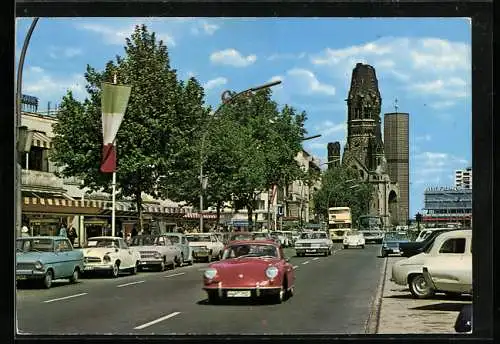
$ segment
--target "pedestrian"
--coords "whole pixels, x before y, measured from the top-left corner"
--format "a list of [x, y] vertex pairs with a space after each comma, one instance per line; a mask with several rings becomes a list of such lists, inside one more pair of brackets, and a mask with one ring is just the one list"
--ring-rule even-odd
[[25, 223], [22, 227], [21, 231], [21, 235], [22, 237], [26, 237], [30, 236], [29, 229], [26, 225]]
[[132, 230], [131, 237], [133, 237], [137, 236], [138, 233], [136, 227], [134, 226]]
[[72, 245], [73, 246], [74, 246], [75, 240], [78, 236], [75, 229], [71, 226], [70, 227], [68, 231], [68, 235], [67, 236], [70, 241]]
[[64, 223], [61, 226], [60, 230], [59, 231], [59, 236], [67, 237], [67, 233], [66, 226]]

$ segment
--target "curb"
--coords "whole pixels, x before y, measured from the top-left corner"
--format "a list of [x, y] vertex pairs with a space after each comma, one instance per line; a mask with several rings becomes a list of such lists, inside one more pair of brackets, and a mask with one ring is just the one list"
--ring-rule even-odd
[[381, 269], [381, 274], [377, 290], [377, 292], [373, 301], [370, 314], [366, 323], [365, 330], [365, 334], [376, 334], [379, 329], [380, 312], [381, 310], [382, 298], [385, 285], [388, 261], [388, 257], [385, 257], [383, 265]]

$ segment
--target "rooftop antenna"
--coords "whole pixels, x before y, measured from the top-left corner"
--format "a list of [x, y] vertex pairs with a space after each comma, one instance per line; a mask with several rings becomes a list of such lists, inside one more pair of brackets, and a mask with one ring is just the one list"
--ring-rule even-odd
[[396, 97], [394, 103], [395, 113], [398, 113], [398, 108], [399, 108], [398, 104], [398, 100]]

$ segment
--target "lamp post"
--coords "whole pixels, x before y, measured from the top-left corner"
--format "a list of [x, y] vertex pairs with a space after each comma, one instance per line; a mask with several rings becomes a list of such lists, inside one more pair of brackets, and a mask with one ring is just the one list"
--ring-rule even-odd
[[27, 127], [21, 127], [22, 119], [22, 108], [21, 104], [22, 90], [22, 79], [24, 63], [27, 50], [31, 37], [39, 18], [35, 16], [29, 28], [26, 36], [24, 40], [19, 59], [17, 71], [16, 86], [16, 105], [15, 118], [17, 139], [16, 156], [16, 187], [15, 202], [17, 207], [16, 212], [16, 237], [19, 237], [21, 233], [22, 211], [22, 190], [21, 192], [22, 182], [21, 180], [22, 176], [22, 169], [21, 165], [22, 163], [21, 154], [23, 153], [28, 141], [31, 145], [31, 140], [28, 139], [28, 132]]
[[[254, 87], [245, 90], [238, 93], [235, 93], [229, 90], [224, 91], [221, 95], [221, 103], [217, 109], [211, 114], [211, 118], [215, 118], [219, 111], [226, 105], [234, 101], [242, 96], [251, 96], [257, 91], [275, 86], [281, 84], [281, 80], [271, 82], [267, 83]], [[200, 202], [200, 214], [199, 231], [203, 232], [204, 221], [203, 214], [203, 202], [204, 192], [206, 189], [208, 182], [208, 178], [204, 177], [203, 167], [204, 163], [204, 153], [205, 147], [204, 147], [206, 136], [209, 133], [206, 127], [202, 137], [200, 153], [200, 167], [199, 171], [200, 189], [200, 194], [199, 198]]]
[[100, 169], [102, 173], [112, 173], [112, 212], [111, 235], [115, 237], [115, 214], [116, 174], [116, 136], [123, 119], [128, 103], [132, 87], [123, 85], [117, 85], [117, 77], [115, 73], [113, 83], [102, 83], [101, 105], [102, 115], [103, 147], [103, 157]]

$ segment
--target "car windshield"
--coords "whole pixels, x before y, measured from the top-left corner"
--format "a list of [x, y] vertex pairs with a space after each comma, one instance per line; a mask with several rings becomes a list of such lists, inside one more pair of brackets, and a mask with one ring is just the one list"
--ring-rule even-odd
[[248, 257], [279, 257], [279, 253], [277, 248], [273, 245], [259, 244], [239, 244], [235, 245], [231, 245], [224, 250], [223, 259], [237, 258]]
[[118, 239], [104, 238], [100, 238], [98, 239], [94, 238], [90, 238], [84, 246], [86, 248], [90, 248], [94, 247], [101, 248], [117, 248], [119, 247], [119, 243]]
[[389, 232], [385, 234], [384, 239], [387, 241], [398, 241], [409, 240], [408, 235], [405, 233], [391, 232]]
[[141, 235], [139, 236], [133, 237], [130, 245], [133, 246], [150, 246], [164, 244], [165, 239], [164, 238], [159, 236], [145, 235]]
[[300, 239], [327, 239], [327, 234], [323, 232], [313, 232], [311, 233], [302, 233], [300, 237]]
[[186, 237], [189, 242], [210, 242], [211, 240], [211, 239], [210, 235], [190, 235]]
[[176, 235], [167, 235], [167, 236], [173, 244], [177, 244], [180, 243], [180, 237]]
[[16, 251], [21, 252], [53, 252], [54, 248], [52, 239], [48, 239], [42, 238], [43, 239], [33, 238], [28, 239], [16, 239]]

